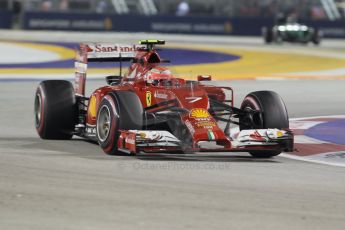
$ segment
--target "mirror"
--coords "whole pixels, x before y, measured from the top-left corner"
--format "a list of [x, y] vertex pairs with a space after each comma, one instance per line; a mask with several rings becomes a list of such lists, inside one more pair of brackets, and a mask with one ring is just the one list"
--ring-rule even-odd
[[112, 86], [113, 85], [117, 85], [121, 83], [122, 77], [118, 75], [110, 75], [112, 76], [107, 76], [106, 79], [107, 84]]

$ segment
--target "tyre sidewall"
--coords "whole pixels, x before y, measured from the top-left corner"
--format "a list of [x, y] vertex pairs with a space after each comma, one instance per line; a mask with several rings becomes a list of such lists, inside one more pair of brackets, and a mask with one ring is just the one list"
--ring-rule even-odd
[[[117, 144], [120, 133], [119, 130], [138, 130], [142, 129], [143, 125], [143, 108], [139, 98], [134, 92], [130, 91], [114, 91], [109, 93], [102, 99], [99, 107], [98, 107], [96, 127], [96, 136], [97, 140], [105, 153], [112, 155], [116, 154], [120, 154], [118, 151]], [[111, 119], [110, 120], [110, 130], [108, 135], [106, 139], [102, 141], [98, 134], [99, 124], [98, 120], [101, 108], [106, 105], [110, 112]]]
[[[102, 100], [97, 113], [96, 132], [96, 136], [99, 144], [104, 151], [108, 154], [115, 154], [117, 150], [117, 142], [119, 135], [119, 112], [117, 100], [115, 96], [111, 94], [107, 94]], [[108, 135], [105, 140], [102, 141], [98, 134], [99, 126], [98, 120], [99, 118], [99, 114], [101, 110], [105, 105], [108, 109], [110, 113], [110, 129]]]
[[[248, 94], [242, 102], [241, 109], [248, 107], [262, 112], [263, 123], [261, 128], [263, 129], [272, 128], [285, 129], [289, 128], [289, 120], [287, 110], [284, 102], [280, 96], [276, 93], [271, 91], [259, 91]], [[272, 150], [264, 150], [260, 151], [253, 151], [249, 153], [256, 158], [268, 158], [279, 155], [282, 151]], [[241, 124], [239, 129], [242, 130]]]
[[[254, 110], [261, 111], [262, 111], [262, 108], [258, 101], [253, 97], [249, 95], [247, 95], [243, 101], [241, 107], [241, 109], [244, 109], [248, 107]], [[245, 127], [241, 125], [241, 122], [240, 124], [240, 130], [249, 129], [253, 129], [251, 128]]]
[[272, 128], [285, 129], [289, 128], [289, 119], [287, 111], [285, 104], [281, 98], [277, 93], [270, 91], [259, 91], [248, 94], [241, 105], [241, 109], [243, 109], [247, 106], [251, 107], [251, 108], [262, 112], [263, 122], [263, 127], [264, 129], [268, 128]]
[[40, 137], [44, 137], [45, 124], [44, 119], [45, 121], [45, 96], [41, 88], [41, 84], [37, 89], [36, 91], [35, 98], [35, 105], [37, 102], [36, 100], [39, 98], [41, 102], [40, 101], [41, 105], [40, 112], [41, 116], [39, 122], [37, 122], [36, 115], [35, 113], [35, 127], [37, 131], [40, 136]]

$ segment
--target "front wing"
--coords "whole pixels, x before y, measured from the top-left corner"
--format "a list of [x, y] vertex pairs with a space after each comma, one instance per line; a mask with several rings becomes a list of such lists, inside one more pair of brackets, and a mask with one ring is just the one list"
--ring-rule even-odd
[[230, 145], [223, 145], [222, 142], [216, 140], [204, 141], [197, 141], [195, 146], [185, 146], [182, 141], [169, 132], [167, 131], [145, 130], [121, 130], [118, 141], [118, 150], [131, 154], [142, 152], [174, 152], [178, 151], [197, 152], [203, 151], [214, 152], [240, 152], [265, 151], [282, 151], [289, 152], [293, 151], [293, 134], [291, 130], [268, 129], [257, 129], [253, 130], [242, 130], [234, 137], [229, 139]]

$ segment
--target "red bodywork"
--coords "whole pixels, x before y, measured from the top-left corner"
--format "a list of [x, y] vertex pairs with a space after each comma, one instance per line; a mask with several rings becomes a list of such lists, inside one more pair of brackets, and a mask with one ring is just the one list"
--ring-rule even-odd
[[[188, 110], [190, 112], [182, 114], [180, 118], [190, 132], [192, 139], [192, 144], [189, 148], [196, 151], [204, 150], [198, 144], [202, 141], [212, 141], [223, 147], [212, 150], [217, 151], [243, 151], [243, 148], [233, 148], [231, 142], [231, 138], [225, 135], [224, 131], [218, 126], [217, 122], [208, 111], [210, 107], [209, 97], [233, 107], [233, 90], [229, 87], [217, 87], [200, 84], [200, 82], [210, 80], [210, 77], [199, 76], [197, 84], [186, 84], [186, 80], [173, 76], [168, 69], [160, 65], [163, 61], [160, 57], [156, 50], [145, 50], [138, 47], [134, 46], [129, 48], [125, 51], [132, 51], [136, 53], [129, 68], [128, 72], [124, 74], [120, 84], [112, 86], [108, 85], [95, 90], [90, 97], [85, 120], [87, 127], [96, 127], [96, 121], [97, 111], [103, 97], [112, 91], [133, 91], [139, 97], [144, 109], [148, 109], [152, 113], [161, 109], [160, 104], [171, 101], [170, 105]], [[77, 52], [76, 61], [76, 74], [75, 91], [77, 95], [84, 97], [85, 93], [85, 88], [86, 72], [88, 61], [88, 53], [109, 52], [120, 48], [99, 45], [91, 48], [87, 44], [82, 44]], [[122, 147], [131, 152], [136, 152], [135, 139], [135, 133], [124, 129], [120, 134], [117, 146]], [[143, 149], [145, 152], [158, 151], [164, 151], [175, 150], [172, 148], [163, 148], [148, 147]], [[252, 149], [267, 149], [267, 146], [256, 146]], [[169, 81], [169, 87], [163, 83]], [[169, 104], [164, 104], [164, 106], [169, 106]], [[205, 150], [210, 151], [210, 148]]]

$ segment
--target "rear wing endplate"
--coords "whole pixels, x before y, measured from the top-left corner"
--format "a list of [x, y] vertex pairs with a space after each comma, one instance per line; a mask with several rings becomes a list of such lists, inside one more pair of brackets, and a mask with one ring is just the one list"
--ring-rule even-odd
[[131, 45], [121, 44], [99, 43], [82, 43], [76, 51], [75, 66], [75, 92], [77, 95], [84, 96], [85, 94], [85, 83], [86, 79], [88, 62], [118, 62], [129, 61], [133, 60], [136, 56], [137, 52], [141, 49], [145, 49], [145, 45]]

